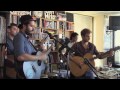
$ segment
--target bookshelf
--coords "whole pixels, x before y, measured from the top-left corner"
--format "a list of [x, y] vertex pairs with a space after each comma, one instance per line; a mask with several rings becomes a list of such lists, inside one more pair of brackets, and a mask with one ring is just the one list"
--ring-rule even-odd
[[31, 15], [31, 11], [9, 11], [10, 15], [9, 16], [9, 23], [14, 23], [19, 25], [20, 24], [19, 20], [22, 15], [29, 15], [27, 14]]
[[[32, 37], [31, 40], [34, 45], [35, 45], [41, 41], [45, 35], [44, 35], [43, 31], [47, 31], [53, 35], [54, 35], [57, 40], [61, 39], [65, 39], [63, 38], [67, 37], [69, 38], [71, 33], [74, 32], [74, 21], [72, 21], [69, 19], [71, 15], [69, 15], [63, 11], [0, 11], [0, 55], [1, 55], [2, 52], [1, 51], [4, 44], [5, 46], [6, 42], [6, 35], [7, 31], [6, 27], [10, 25], [10, 23], [15, 23], [19, 25], [20, 24], [19, 19], [22, 16], [20, 15], [25, 15], [29, 14], [36, 18], [36, 30], [32, 33]], [[58, 50], [59, 48], [59, 44], [52, 39], [50, 39], [50, 41], [45, 44], [46, 47], [49, 43], [54, 42], [55, 42], [55, 50], [51, 51], [51, 52], [53, 55], [53, 63], [57, 63], [59, 59], [59, 54]], [[4, 77], [4, 62], [2, 61], [3, 59], [1, 58], [4, 58], [0, 56], [0, 66], [1, 64], [0, 69], [0, 73], [1, 77]]]
[[22, 15], [29, 14], [29, 12], [27, 11], [0, 11], [0, 78], [4, 78], [6, 73], [5, 72], [6, 68], [5, 67], [5, 56], [3, 52], [4, 52], [6, 51], [2, 48], [5, 46], [6, 48], [6, 42], [7, 30], [7, 26], [11, 25], [10, 24], [10, 23], [14, 23], [19, 24], [19, 19], [21, 16]]
[[[73, 31], [74, 33], [74, 21], [67, 21], [66, 13], [63, 11], [33, 11], [32, 14], [33, 17], [36, 17], [36, 29], [32, 35], [34, 39], [33, 44], [35, 44], [35, 42], [39, 40], [40, 41], [41, 41], [44, 35], [43, 34], [44, 31], [48, 31], [50, 33], [54, 36], [54, 34], [57, 40], [61, 39], [65, 39], [63, 38], [68, 37], [68, 39]], [[55, 62], [57, 62], [56, 59], [59, 60], [58, 58], [59, 52], [58, 53], [59, 45], [59, 44], [52, 39], [50, 39], [50, 41], [54, 41], [55, 43], [55, 50], [50, 52], [53, 53], [54, 57], [53, 57]], [[57, 59], [56, 57], [57, 55]]]
[[4, 55], [4, 51], [6, 50], [4, 50], [6, 46], [6, 31], [7, 33], [6, 28], [9, 23], [9, 16], [8, 18], [9, 14], [9, 11], [0, 11], [0, 78], [4, 78], [5, 71], [4, 62], [5, 56]]

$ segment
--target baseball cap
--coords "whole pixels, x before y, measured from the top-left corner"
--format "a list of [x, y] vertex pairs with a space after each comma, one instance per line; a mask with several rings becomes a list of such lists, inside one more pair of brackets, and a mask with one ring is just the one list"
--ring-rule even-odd
[[21, 15], [20, 21], [19, 19], [20, 23], [24, 24], [26, 22], [31, 21], [35, 21], [37, 20], [30, 15], [23, 15], [22, 17]]

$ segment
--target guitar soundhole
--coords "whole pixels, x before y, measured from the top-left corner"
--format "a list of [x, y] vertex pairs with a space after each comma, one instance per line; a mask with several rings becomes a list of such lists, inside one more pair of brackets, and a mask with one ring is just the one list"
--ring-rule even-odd
[[41, 65], [41, 61], [39, 61], [37, 62], [39, 66]]

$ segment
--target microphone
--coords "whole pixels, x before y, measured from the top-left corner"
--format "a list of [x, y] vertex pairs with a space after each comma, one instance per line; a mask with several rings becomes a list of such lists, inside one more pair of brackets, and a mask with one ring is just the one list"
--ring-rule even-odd
[[54, 36], [50, 33], [47, 31], [43, 31], [43, 33], [45, 33], [49, 35], [50, 39], [53, 39]]
[[62, 42], [64, 45], [65, 46], [62, 45], [59, 49], [60, 54], [61, 52], [64, 48], [67, 48], [65, 47], [69, 45], [68, 44], [70, 41], [70, 39], [66, 37], [64, 38], [66, 39], [62, 40]]
[[65, 37], [65, 44], [68, 44], [70, 41], [71, 40], [67, 37]]

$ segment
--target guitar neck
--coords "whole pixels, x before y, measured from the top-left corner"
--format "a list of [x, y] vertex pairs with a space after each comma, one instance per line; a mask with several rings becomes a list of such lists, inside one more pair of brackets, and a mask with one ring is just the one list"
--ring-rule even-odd
[[51, 45], [46, 52], [47, 56], [51, 51], [52, 47], [52, 45]]
[[44, 43], [48, 37], [48, 36], [44, 38], [41, 40], [41, 43]]

